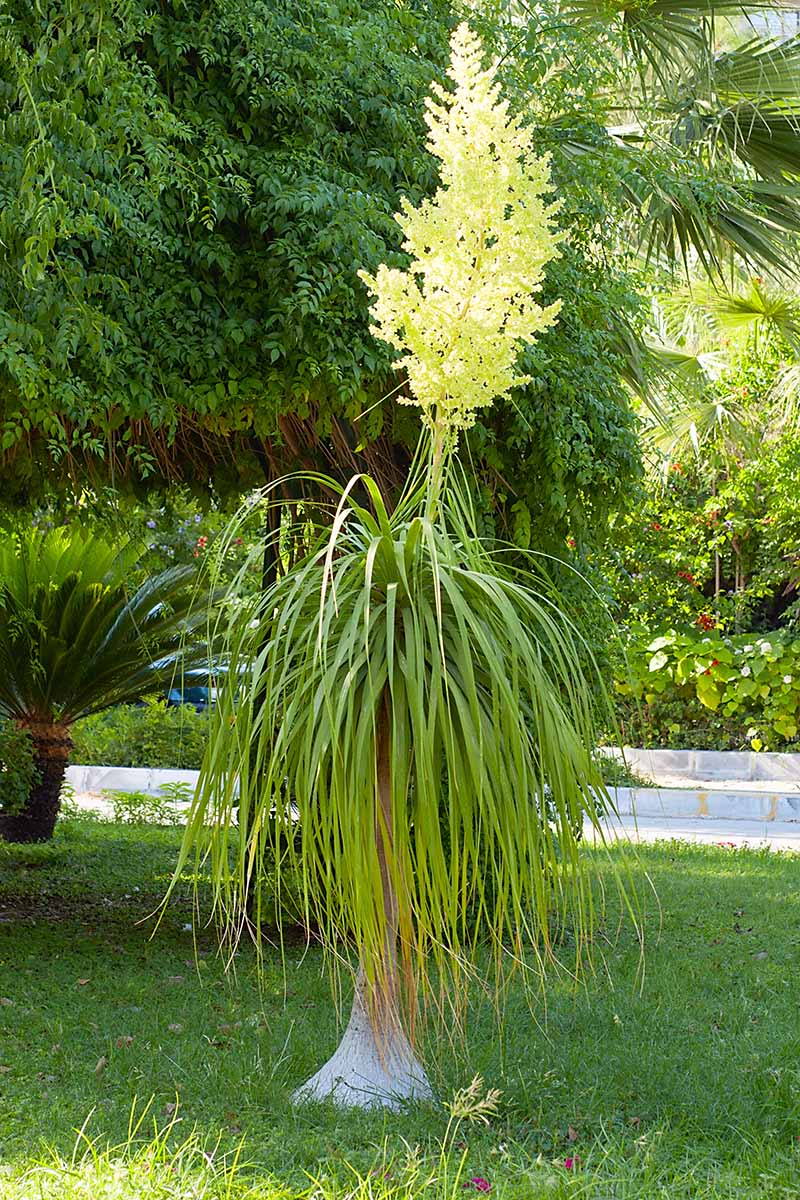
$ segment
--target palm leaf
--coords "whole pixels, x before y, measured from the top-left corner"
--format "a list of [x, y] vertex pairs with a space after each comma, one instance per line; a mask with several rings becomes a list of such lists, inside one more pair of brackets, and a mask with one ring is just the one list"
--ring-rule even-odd
[[794, 293], [756, 278], [748, 278], [735, 290], [704, 288], [694, 288], [692, 295], [692, 302], [707, 315], [717, 337], [742, 338], [757, 332], [776, 334], [796, 350], [800, 350], [800, 301]]
[[730, 105], [742, 102], [754, 104], [774, 104], [787, 113], [800, 112], [800, 36], [777, 42], [773, 38], [756, 37], [733, 50], [716, 56], [709, 88], [720, 99]]
[[670, 85], [676, 77], [684, 77], [696, 69], [698, 62], [705, 64], [711, 56], [714, 17], [743, 14], [748, 10], [774, 7], [772, 0], [765, 0], [761, 3], [744, 3], [740, 0], [644, 0], [617, 0], [610, 4], [605, 0], [566, 0], [564, 10], [568, 16], [584, 25], [598, 25], [617, 29], [621, 37], [624, 50], [636, 65], [642, 82], [647, 89], [650, 78], [663, 88]]
[[67, 724], [113, 704], [133, 700], [145, 692], [160, 691], [172, 681], [179, 670], [209, 663], [205, 633], [207, 598], [197, 603], [196, 571], [188, 567], [174, 567], [131, 589], [128, 581], [142, 550], [134, 545], [115, 547], [92, 535], [85, 536], [65, 529], [44, 534], [34, 531], [7, 539], [0, 549], [0, 714], [23, 720], [34, 716]]

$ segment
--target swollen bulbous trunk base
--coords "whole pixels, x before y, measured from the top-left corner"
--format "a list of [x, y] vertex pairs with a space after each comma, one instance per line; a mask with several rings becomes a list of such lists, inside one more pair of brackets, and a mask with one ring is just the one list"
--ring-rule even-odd
[[49, 841], [53, 835], [60, 807], [60, 795], [72, 743], [67, 729], [58, 725], [19, 722], [30, 734], [34, 749], [34, 761], [37, 778], [23, 807], [15, 812], [0, 814], [0, 838], [11, 843], [35, 843]]
[[425, 1072], [404, 1032], [395, 1021], [388, 1030], [376, 1029], [370, 1020], [361, 987], [357, 986], [350, 1019], [340, 1044], [333, 1056], [317, 1073], [294, 1093], [292, 1098], [295, 1103], [331, 1099], [338, 1107], [397, 1109], [410, 1102], [432, 1099], [433, 1093]]

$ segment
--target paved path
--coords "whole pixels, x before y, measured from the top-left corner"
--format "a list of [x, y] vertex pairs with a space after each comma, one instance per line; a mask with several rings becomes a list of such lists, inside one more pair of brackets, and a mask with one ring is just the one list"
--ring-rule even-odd
[[[768, 847], [774, 850], [792, 850], [800, 853], [800, 822], [763, 821], [734, 819], [645, 817], [622, 816], [606, 822], [606, 831], [611, 837], [628, 839], [635, 842], [649, 842], [663, 840], [677, 840], [710, 844], [726, 843], [738, 846]], [[588, 838], [594, 835], [590, 825], [586, 830]]]

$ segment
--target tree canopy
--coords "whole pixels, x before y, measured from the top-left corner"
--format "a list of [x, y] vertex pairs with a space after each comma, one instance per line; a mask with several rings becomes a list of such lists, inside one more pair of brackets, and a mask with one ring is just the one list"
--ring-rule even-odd
[[[416, 428], [407, 415], [379, 402], [398, 387], [389, 351], [368, 334], [367, 293], [356, 271], [405, 262], [393, 216], [403, 195], [415, 203], [432, 188], [431, 161], [423, 152], [422, 96], [444, 62], [453, 14], [444, 2], [286, 3], [163, 3], [10, 4], [0, 55], [2, 122], [0, 233], [6, 250], [0, 268], [0, 441], [5, 499], [87, 476], [148, 484], [178, 477], [230, 490], [253, 481], [254, 449], [269, 473], [336, 459], [350, 467], [364, 450], [368, 467], [399, 483]], [[573, 293], [571, 310], [543, 349], [531, 352], [535, 382], [477, 431], [470, 444], [481, 466], [487, 504], [508, 498], [522, 540], [538, 505], [548, 526], [597, 475], [623, 479], [637, 458], [616, 362], [608, 356], [608, 313], [637, 303], [623, 272], [603, 272], [576, 238], [553, 273], [552, 290]]]
[[[454, 14], [446, 0], [321, 0], [317, 4], [184, 0], [47, 0], [36, 6], [10, 0], [0, 42], [0, 450], [5, 501], [91, 478], [145, 488], [176, 479], [228, 493], [293, 467], [368, 468], [391, 489], [399, 486], [417, 432], [407, 413], [383, 401], [402, 384], [387, 349], [368, 334], [367, 293], [356, 272], [406, 263], [393, 215], [404, 196], [416, 204], [433, 186], [423, 146], [422, 96], [443, 65]], [[557, 325], [526, 354], [520, 366], [531, 379], [470, 432], [468, 444], [484, 501], [518, 542], [551, 541], [590, 529], [623, 500], [639, 467], [634, 425], [623, 380], [644, 386], [647, 365], [641, 338], [646, 271], [698, 258], [713, 274], [730, 254], [786, 268], [793, 252], [796, 82], [794, 41], [776, 47], [764, 38], [715, 52], [716, 27], [707, 6], [672, 0], [653, 9], [607, 13], [586, 0], [557, 11], [547, 2], [522, 16], [504, 1], [482, 7], [479, 22], [484, 43], [500, 54], [504, 88], [533, 127], [538, 150], [549, 150], [565, 241], [541, 299], [569, 298]]]

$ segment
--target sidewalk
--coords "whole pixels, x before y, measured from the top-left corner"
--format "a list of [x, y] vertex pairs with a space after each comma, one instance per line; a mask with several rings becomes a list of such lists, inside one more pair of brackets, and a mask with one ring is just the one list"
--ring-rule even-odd
[[[800, 852], [800, 822], [751, 820], [699, 817], [663, 817], [622, 815], [604, 823], [606, 834], [610, 838], [630, 840], [634, 842], [649, 842], [665, 840], [675, 840], [713, 844], [723, 843], [756, 848], [767, 847], [774, 850], [788, 850]], [[587, 839], [595, 839], [595, 833], [590, 824], [584, 829]]]

